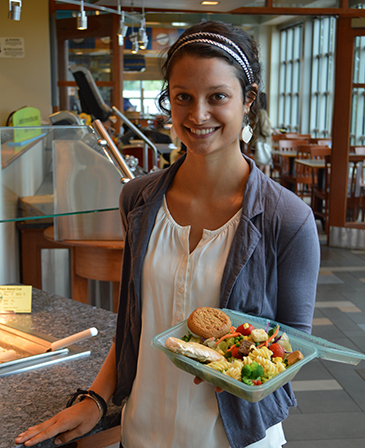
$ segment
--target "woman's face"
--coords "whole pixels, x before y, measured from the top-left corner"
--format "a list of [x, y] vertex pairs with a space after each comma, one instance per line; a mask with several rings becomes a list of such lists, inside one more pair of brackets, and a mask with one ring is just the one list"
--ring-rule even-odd
[[220, 58], [201, 58], [185, 54], [173, 67], [169, 81], [169, 93], [172, 121], [177, 135], [186, 146], [188, 150], [198, 154], [210, 154], [218, 151], [229, 152], [232, 148], [239, 149], [239, 137], [242, 126], [244, 114], [248, 112], [250, 104], [244, 104], [244, 100], [241, 85], [236, 75], [236, 69]]

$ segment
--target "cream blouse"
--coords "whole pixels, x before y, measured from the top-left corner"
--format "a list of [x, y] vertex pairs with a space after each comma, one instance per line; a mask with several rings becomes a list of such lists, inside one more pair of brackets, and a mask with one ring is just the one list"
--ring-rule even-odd
[[[137, 373], [130, 396], [122, 414], [122, 444], [124, 448], [185, 448], [189, 447], [210, 448], [229, 448], [229, 443], [220, 416], [213, 386], [207, 383], [195, 385], [191, 375], [179, 369], [161, 352], [151, 347], [151, 339], [157, 334], [186, 319], [195, 308], [202, 306], [219, 307], [220, 285], [226, 260], [241, 214], [241, 210], [218, 230], [204, 230], [201, 240], [192, 253], [189, 253], [189, 238], [190, 226], [183, 227], [177, 224], [170, 214], [164, 197], [153, 229], [143, 267], [142, 278], [142, 328]], [[265, 448], [282, 446], [264, 444]]]

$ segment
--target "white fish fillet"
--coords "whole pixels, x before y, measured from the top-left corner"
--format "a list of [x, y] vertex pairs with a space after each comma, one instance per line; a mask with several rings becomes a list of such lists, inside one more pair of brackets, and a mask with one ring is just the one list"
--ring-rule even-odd
[[173, 337], [169, 337], [165, 342], [165, 346], [172, 351], [176, 353], [182, 354], [186, 356], [197, 360], [201, 362], [211, 362], [218, 361], [222, 360], [223, 356], [218, 352], [208, 347], [198, 343], [194, 342], [186, 342], [180, 339]]

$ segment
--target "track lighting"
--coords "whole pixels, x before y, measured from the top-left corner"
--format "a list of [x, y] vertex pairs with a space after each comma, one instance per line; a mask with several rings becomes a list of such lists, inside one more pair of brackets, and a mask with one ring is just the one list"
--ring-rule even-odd
[[132, 47], [131, 51], [133, 55], [134, 54], [138, 53], [139, 49], [138, 35], [135, 33], [133, 33], [130, 38], [132, 46]]
[[148, 42], [148, 38], [145, 27], [145, 18], [144, 16], [142, 20], [141, 21], [141, 25], [138, 34], [139, 47], [143, 50], [147, 48]]
[[13, 20], [18, 21], [20, 20], [21, 12], [21, 8], [22, 4], [21, 0], [9, 0], [9, 13], [8, 17]]
[[87, 28], [87, 18], [86, 14], [84, 10], [84, 2], [85, 1], [81, 0], [80, 5], [80, 12], [77, 17], [77, 29], [80, 30], [86, 30]]
[[[123, 10], [121, 13], [120, 23], [119, 28], [117, 33], [118, 37], [118, 42], [119, 46], [122, 46], [124, 43], [124, 36], [125, 38], [128, 30], [128, 26], [125, 23], [125, 14]], [[118, 8], [120, 8], [119, 4], [118, 3]]]

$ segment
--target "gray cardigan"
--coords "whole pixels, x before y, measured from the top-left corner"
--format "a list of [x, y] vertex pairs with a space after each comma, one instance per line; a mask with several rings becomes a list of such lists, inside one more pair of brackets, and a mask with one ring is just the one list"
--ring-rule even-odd
[[[310, 333], [313, 314], [320, 257], [319, 243], [315, 221], [310, 208], [294, 194], [270, 179], [259, 170], [251, 159], [246, 159], [250, 165], [250, 173], [242, 203], [243, 211], [226, 263], [221, 286], [220, 307], [234, 309], [250, 314], [270, 318]], [[130, 393], [136, 373], [141, 325], [141, 275], [143, 263], [155, 219], [165, 193], [172, 179], [185, 157], [181, 157], [171, 167], [133, 180], [124, 186], [120, 199], [120, 212], [125, 235], [125, 242], [116, 337], [117, 388], [112, 400], [119, 405]], [[258, 403], [251, 403], [225, 392], [217, 394], [218, 406], [231, 448], [241, 448], [265, 437], [266, 429], [288, 417], [289, 407], [297, 404], [291, 387], [288, 383]]]

